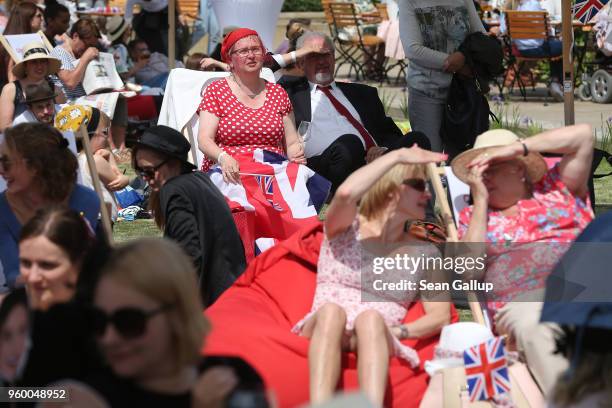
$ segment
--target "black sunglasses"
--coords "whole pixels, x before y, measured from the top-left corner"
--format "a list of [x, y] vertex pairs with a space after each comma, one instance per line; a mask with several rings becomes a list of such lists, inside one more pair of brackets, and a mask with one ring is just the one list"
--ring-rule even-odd
[[409, 186], [416, 190], [420, 192], [425, 192], [427, 188], [427, 184], [426, 180], [418, 178], [409, 178], [411, 179], [407, 179], [403, 180], [402, 184]]
[[125, 339], [134, 339], [143, 335], [146, 331], [148, 319], [169, 309], [170, 305], [165, 305], [150, 311], [146, 311], [136, 308], [129, 307], [118, 309], [109, 315], [97, 308], [93, 307], [89, 310], [90, 316], [90, 320], [93, 333], [96, 337], [101, 337], [105, 334], [108, 324], [112, 324], [117, 332]]
[[140, 177], [145, 178], [145, 177], [151, 179], [155, 177], [155, 173], [164, 165], [171, 159], [166, 159], [161, 162], [157, 165], [153, 167], [145, 168], [138, 168], [140, 167], [135, 168], [136, 173], [140, 176]]

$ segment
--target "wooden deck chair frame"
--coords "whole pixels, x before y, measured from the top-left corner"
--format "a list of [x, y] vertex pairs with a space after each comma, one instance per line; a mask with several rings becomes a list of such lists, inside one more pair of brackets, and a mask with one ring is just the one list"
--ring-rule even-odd
[[[517, 83], [524, 100], [526, 101], [526, 87], [521, 78], [520, 73], [527, 62], [535, 62], [545, 60], [549, 62], [559, 60], [563, 56], [553, 57], [525, 57], [514, 54], [512, 44], [514, 40], [527, 39], [537, 39], [546, 41], [549, 37], [548, 13], [545, 11], [524, 11], [506, 10], [505, 14], [508, 40], [507, 44], [509, 56], [509, 62], [508, 69], [504, 78], [504, 83], [511, 70], [516, 75], [509, 87], [512, 91], [515, 82]], [[532, 77], [532, 84], [536, 83]], [[511, 61], [516, 63], [510, 64]]]
[[[370, 51], [369, 47], [379, 46], [385, 42], [375, 35], [363, 35], [360, 28], [363, 23], [379, 23], [382, 21], [378, 12], [360, 15], [358, 14], [354, 3], [338, 2], [330, 2], [329, 6], [333, 20], [334, 31], [337, 39], [337, 48], [340, 53], [356, 71], [356, 80], [359, 81], [361, 77], [365, 78], [365, 67], [369, 61], [371, 61], [375, 74], [380, 76], [381, 80], [385, 78], [386, 73], [384, 63], [377, 61], [375, 52]], [[347, 40], [343, 40], [339, 38], [339, 34], [343, 28], [349, 27], [356, 27], [356, 33], [354, 37]], [[336, 69], [336, 75], [340, 67], [338, 63]], [[359, 60], [362, 56], [364, 60], [362, 64]]]
[[[433, 162], [427, 165], [427, 173], [433, 187], [436, 196], [436, 200], [441, 212], [443, 225], [446, 229], [448, 242], [459, 242], [458, 234], [454, 219], [448, 202], [446, 198], [447, 196], [441, 181], [441, 177], [444, 176], [444, 168], [436, 166]], [[487, 326], [484, 313], [481, 305], [477, 298], [475, 293], [468, 293], [468, 302], [474, 321], [479, 324]]]
[[102, 225], [108, 242], [111, 246], [113, 243], [113, 239], [110, 214], [108, 208], [105, 203], [100, 180], [91, 148], [90, 140], [85, 123], [77, 130], [77, 134], [82, 138], [83, 149], [85, 153], [89, 170], [91, 176], [94, 189], [100, 201], [100, 210], [102, 221]]

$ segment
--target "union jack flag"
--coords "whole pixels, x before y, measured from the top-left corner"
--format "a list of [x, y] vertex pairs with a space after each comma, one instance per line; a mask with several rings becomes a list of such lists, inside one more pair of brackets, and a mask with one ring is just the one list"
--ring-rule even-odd
[[272, 204], [273, 208], [279, 211], [283, 211], [283, 207], [279, 204], [274, 202], [274, 177], [270, 176], [258, 175], [259, 176], [254, 176], [257, 182], [260, 186], [265, 197], [270, 204]]
[[278, 242], [285, 239], [308, 223], [318, 222], [318, 213], [324, 204], [330, 189], [330, 182], [307, 167], [290, 162], [283, 156], [257, 148], [253, 153], [244, 153], [232, 156], [240, 163], [240, 172], [241, 184], [232, 184], [224, 182], [220, 168], [216, 166], [210, 169], [208, 173], [212, 182], [216, 185], [225, 197], [233, 216], [245, 247], [245, 254], [248, 261], [254, 256]]
[[505, 348], [501, 337], [496, 337], [486, 342], [468, 349], [464, 353], [464, 360], [470, 400], [472, 402], [479, 400], [488, 400], [500, 395], [507, 394], [510, 390], [510, 385]]
[[606, 5], [609, 0], [577, 0], [572, 7], [573, 15], [575, 19], [579, 20], [582, 24], [586, 24]]

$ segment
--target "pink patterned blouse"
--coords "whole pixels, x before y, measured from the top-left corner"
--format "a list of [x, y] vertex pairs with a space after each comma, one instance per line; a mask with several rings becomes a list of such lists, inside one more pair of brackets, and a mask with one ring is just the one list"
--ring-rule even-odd
[[[593, 220], [594, 216], [588, 198], [584, 199], [573, 195], [562, 181], [559, 170], [559, 165], [555, 165], [534, 188], [533, 198], [518, 201], [518, 213], [514, 216], [505, 216], [497, 211], [489, 210], [486, 238], [487, 245], [487, 268], [484, 280], [493, 283], [493, 300], [487, 303], [487, 307], [492, 315], [509, 301], [522, 294], [545, 287], [546, 280], [557, 262], [584, 228]], [[458, 230], [460, 239], [465, 235], [472, 215], [473, 205], [461, 211]]]

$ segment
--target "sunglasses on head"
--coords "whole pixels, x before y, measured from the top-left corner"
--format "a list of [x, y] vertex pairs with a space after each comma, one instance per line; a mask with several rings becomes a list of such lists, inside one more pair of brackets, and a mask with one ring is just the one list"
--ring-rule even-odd
[[426, 180], [418, 178], [409, 178], [411, 179], [407, 179], [403, 180], [402, 184], [409, 186], [416, 190], [421, 192], [425, 192], [427, 188], [427, 184]]
[[170, 305], [165, 305], [153, 310], [145, 311], [137, 308], [129, 307], [121, 308], [114, 311], [110, 315], [99, 309], [94, 307], [90, 311], [90, 321], [92, 326], [93, 332], [96, 337], [103, 337], [109, 324], [113, 325], [118, 334], [126, 339], [133, 339], [142, 336], [146, 331], [148, 320], [152, 317], [169, 309]]
[[155, 173], [164, 165], [171, 159], [166, 159], [161, 162], [157, 165], [152, 167], [145, 168], [141, 168], [139, 167], [135, 168], [136, 173], [142, 178], [147, 178], [152, 179], [155, 177]]

